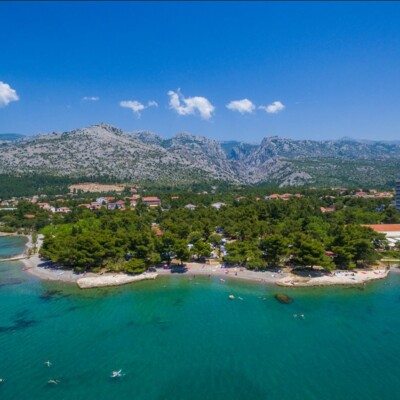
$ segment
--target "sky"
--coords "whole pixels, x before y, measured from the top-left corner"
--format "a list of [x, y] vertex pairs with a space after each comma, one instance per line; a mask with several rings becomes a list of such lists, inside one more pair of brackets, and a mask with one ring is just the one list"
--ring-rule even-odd
[[213, 139], [258, 142], [264, 137], [274, 135], [296, 139], [337, 139], [345, 136], [360, 139], [399, 140], [400, 134], [400, 2], [164, 2], [2, 2], [0, 6], [1, 33], [0, 38], [0, 133], [33, 134], [74, 129], [104, 122], [121, 128], [126, 131], [149, 130], [167, 138], [181, 132], [203, 135]]

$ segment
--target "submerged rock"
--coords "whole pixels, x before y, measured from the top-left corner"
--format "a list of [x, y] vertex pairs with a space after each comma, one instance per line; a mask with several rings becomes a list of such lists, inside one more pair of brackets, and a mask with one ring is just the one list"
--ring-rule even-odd
[[0, 279], [0, 287], [3, 286], [13, 285], [17, 285], [22, 283], [26, 281], [25, 280], [16, 278], [2, 278], [4, 279]]
[[278, 293], [274, 295], [275, 299], [279, 301], [279, 302], [284, 304], [288, 304], [292, 303], [293, 299], [286, 295], [287, 294], [282, 293]]
[[62, 291], [61, 290], [57, 290], [53, 289], [55, 290], [48, 290], [39, 296], [40, 299], [47, 300], [52, 299], [53, 297], [61, 295]]

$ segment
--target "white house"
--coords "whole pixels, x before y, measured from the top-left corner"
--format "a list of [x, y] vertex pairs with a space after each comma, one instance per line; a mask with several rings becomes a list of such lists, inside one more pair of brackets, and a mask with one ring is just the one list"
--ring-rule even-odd
[[212, 207], [218, 210], [222, 207], [226, 206], [226, 204], [221, 202], [217, 202], [212, 204], [211, 203], [211, 207]]
[[372, 229], [376, 232], [382, 233], [385, 234], [385, 235], [390, 247], [395, 247], [396, 243], [400, 243], [400, 224], [373, 224], [369, 225], [364, 225], [362, 226], [368, 227]]

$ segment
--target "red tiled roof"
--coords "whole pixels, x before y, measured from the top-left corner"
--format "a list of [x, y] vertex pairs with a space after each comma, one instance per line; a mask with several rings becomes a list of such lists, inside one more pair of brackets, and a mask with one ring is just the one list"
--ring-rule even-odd
[[142, 200], [144, 202], [160, 202], [160, 199], [157, 197], [149, 196], [151, 197], [143, 197]]
[[371, 228], [375, 231], [378, 232], [392, 232], [399, 231], [400, 233], [400, 224], [365, 224], [367, 225], [363, 225], [363, 226]]

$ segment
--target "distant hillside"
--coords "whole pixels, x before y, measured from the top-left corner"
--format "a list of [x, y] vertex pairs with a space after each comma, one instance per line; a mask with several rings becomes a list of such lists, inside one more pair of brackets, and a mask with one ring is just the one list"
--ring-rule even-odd
[[13, 141], [3, 141], [0, 147], [0, 173], [40, 173], [50, 175], [75, 177], [80, 176], [104, 176], [113, 177], [117, 180], [144, 181], [171, 183], [184, 183], [214, 180], [246, 184], [268, 183], [281, 186], [299, 185], [320, 186], [344, 185], [359, 186], [391, 186], [400, 172], [400, 143], [394, 142], [359, 141], [346, 138], [335, 141], [294, 140], [277, 137], [265, 137], [259, 145], [233, 141], [227, 142], [220, 142], [203, 137], [181, 132], [168, 140], [148, 131], [128, 133], [106, 124], [100, 124], [67, 132], [21, 137]]
[[5, 141], [15, 141], [23, 138], [25, 136], [20, 134], [14, 133], [0, 133], [0, 142]]

